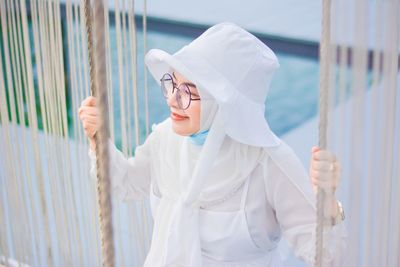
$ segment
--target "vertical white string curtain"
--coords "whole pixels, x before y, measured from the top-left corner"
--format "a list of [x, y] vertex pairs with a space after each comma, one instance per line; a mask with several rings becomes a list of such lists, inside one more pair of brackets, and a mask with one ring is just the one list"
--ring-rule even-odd
[[[81, 0], [0, 0], [0, 223], [0, 265], [57, 266], [138, 266], [142, 265], [150, 243], [151, 225], [148, 201], [126, 202], [114, 201], [112, 215], [114, 234], [114, 243], [106, 245], [106, 241], [112, 239], [102, 236], [106, 247], [115, 247], [115, 260], [113, 265], [112, 255], [102, 251], [99, 212], [96, 193], [96, 181], [89, 176], [88, 142], [76, 112], [84, 98], [90, 95], [90, 69], [84, 6]], [[142, 61], [143, 49], [137, 45], [138, 37], [146, 39], [136, 25], [139, 20], [134, 13], [136, 3], [129, 0], [102, 1], [103, 5], [104, 33], [104, 82], [107, 92], [107, 102], [110, 139], [128, 156], [133, 156], [135, 147], [144, 139], [146, 120], [142, 120], [143, 126], [139, 126], [139, 112], [145, 108], [140, 106], [145, 100], [138, 86], [137, 75], [138, 61]]]
[[400, 0], [373, 0], [369, 1], [355, 0], [349, 1], [339, 0], [331, 2], [331, 38], [330, 47], [331, 55], [327, 56], [330, 70], [328, 111], [327, 148], [335, 152], [342, 164], [342, 180], [336, 196], [343, 201], [346, 214], [345, 222], [348, 232], [348, 241], [346, 255], [342, 255], [345, 266], [400, 266], [400, 259], [398, 254], [400, 247], [400, 154], [400, 111], [399, 58], [400, 44], [399, 40], [400, 28]]

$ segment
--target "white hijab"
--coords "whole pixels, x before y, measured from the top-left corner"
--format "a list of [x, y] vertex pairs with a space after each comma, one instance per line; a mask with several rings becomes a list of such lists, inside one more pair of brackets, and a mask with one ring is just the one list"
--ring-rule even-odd
[[[199, 202], [204, 203], [209, 203], [224, 197], [242, 184], [251, 171], [253, 170], [259, 159], [263, 148], [248, 145], [238, 142], [226, 135], [225, 135], [220, 148], [214, 161], [211, 166], [209, 173], [204, 181], [204, 185], [200, 194]], [[181, 166], [180, 171], [182, 188], [188, 188], [188, 183], [187, 174], [193, 173], [200, 156], [202, 148], [188, 141], [185, 137], [181, 148]], [[209, 130], [216, 116], [218, 109], [217, 101], [200, 86], [198, 89], [201, 99], [200, 133], [204, 131]], [[220, 125], [221, 129], [215, 129], [223, 132], [223, 127]]]
[[[174, 152], [176, 157], [166, 157], [166, 163], [172, 167], [170, 173], [161, 177], [158, 183], [162, 197], [156, 213], [151, 247], [144, 265], [146, 267], [181, 266], [202, 267], [201, 247], [199, 233], [199, 210], [202, 204], [221, 199], [243, 183], [257, 164], [264, 147], [279, 145], [279, 140], [270, 130], [264, 118], [264, 102], [272, 73], [278, 66], [276, 58], [272, 51], [253, 36], [234, 24], [224, 23], [212, 27], [191, 43], [172, 56], [160, 50], [151, 50], [146, 56], [146, 63], [153, 75], [157, 80], [169, 69], [173, 68], [197, 85], [201, 98], [201, 122], [200, 131], [209, 130], [205, 143], [199, 147], [189, 142], [188, 137], [178, 136], [171, 131], [170, 135], [179, 140], [179, 145]], [[231, 67], [226, 65], [226, 61], [236, 55], [242, 64], [239, 77], [235, 71], [223, 72]], [[168, 146], [168, 137], [164, 144]], [[247, 86], [242, 86], [245, 81]], [[214, 64], [210, 63], [214, 59]]]

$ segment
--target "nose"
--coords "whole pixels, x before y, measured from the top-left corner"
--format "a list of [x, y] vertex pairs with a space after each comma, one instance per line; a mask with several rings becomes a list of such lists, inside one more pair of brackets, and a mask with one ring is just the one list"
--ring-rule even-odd
[[167, 105], [170, 107], [178, 108], [178, 105], [176, 97], [177, 91], [176, 89], [175, 92], [168, 96], [167, 101]]

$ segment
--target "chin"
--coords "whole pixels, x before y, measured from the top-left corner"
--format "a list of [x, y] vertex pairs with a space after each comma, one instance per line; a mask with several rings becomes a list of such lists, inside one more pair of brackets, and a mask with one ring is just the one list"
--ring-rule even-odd
[[174, 123], [172, 127], [174, 132], [179, 135], [184, 136], [188, 136], [192, 134], [187, 131], [187, 130], [181, 128], [183, 127], [176, 126], [175, 127]]
[[198, 130], [195, 131], [189, 127], [184, 125], [177, 125], [177, 123], [173, 122], [172, 124], [172, 128], [175, 133], [182, 136], [189, 136], [197, 132]]

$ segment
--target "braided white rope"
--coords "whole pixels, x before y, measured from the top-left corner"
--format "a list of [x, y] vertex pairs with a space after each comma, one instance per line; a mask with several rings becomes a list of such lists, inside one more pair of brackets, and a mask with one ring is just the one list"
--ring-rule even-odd
[[96, 144], [96, 162], [98, 178], [97, 192], [98, 196], [100, 225], [102, 245], [103, 266], [115, 266], [112, 220], [112, 208], [109, 171], [109, 159], [107, 142], [109, 137], [109, 130], [108, 123], [109, 119], [108, 110], [108, 103], [106, 73], [106, 66], [104, 28], [104, 10], [103, 1], [95, 1], [93, 7], [94, 11], [93, 23], [94, 21], [95, 41], [93, 45], [92, 24], [91, 13], [89, 0], [85, 0], [85, 10], [88, 44], [89, 59], [91, 82], [91, 91], [98, 99], [97, 105], [99, 110], [100, 120], [99, 129], [95, 136]]
[[[323, 0], [322, 19], [322, 31], [320, 49], [320, 92], [319, 105], [320, 109], [319, 116], [319, 146], [322, 150], [326, 148], [327, 140], [328, 110], [329, 80], [329, 62], [330, 56], [329, 52], [330, 42], [330, 12], [331, 0]], [[318, 187], [317, 198], [317, 215], [316, 238], [316, 243], [315, 266], [320, 267], [322, 266], [323, 250], [323, 224], [324, 222], [323, 207], [325, 196], [322, 189]]]

